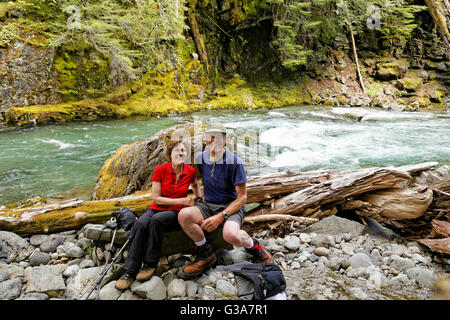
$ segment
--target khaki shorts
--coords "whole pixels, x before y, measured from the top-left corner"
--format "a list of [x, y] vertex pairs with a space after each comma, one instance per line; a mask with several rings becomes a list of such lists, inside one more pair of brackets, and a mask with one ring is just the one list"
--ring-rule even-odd
[[[228, 207], [229, 204], [217, 204], [204, 201], [194, 205], [198, 208], [199, 208], [202, 214], [205, 219], [221, 212]], [[245, 211], [245, 207], [242, 207], [235, 213], [229, 216], [224, 222], [229, 221], [234, 221], [236, 222], [242, 227], [244, 220]]]

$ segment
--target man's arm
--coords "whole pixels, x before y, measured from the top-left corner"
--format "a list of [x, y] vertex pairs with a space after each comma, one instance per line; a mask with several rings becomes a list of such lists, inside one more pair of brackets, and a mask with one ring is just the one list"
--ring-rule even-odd
[[[246, 204], [247, 200], [247, 195], [246, 182], [236, 185], [236, 190], [238, 197], [232, 202], [228, 206], [224, 211], [230, 216], [238, 211], [242, 207]], [[221, 212], [204, 220], [201, 225], [202, 229], [208, 232], [212, 232], [214, 230], [225, 220]]]

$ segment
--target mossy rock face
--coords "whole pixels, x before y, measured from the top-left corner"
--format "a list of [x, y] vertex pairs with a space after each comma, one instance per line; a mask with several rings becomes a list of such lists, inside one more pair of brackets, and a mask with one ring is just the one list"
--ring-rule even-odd
[[402, 90], [405, 90], [409, 92], [413, 92], [415, 91], [422, 85], [423, 81], [421, 78], [417, 77], [415, 78], [405, 78], [398, 80], [397, 85], [398, 88]]
[[386, 81], [398, 79], [402, 77], [407, 72], [409, 64], [406, 59], [399, 59], [391, 62], [383, 62], [377, 64], [377, 70], [375, 73], [375, 78], [379, 80]]

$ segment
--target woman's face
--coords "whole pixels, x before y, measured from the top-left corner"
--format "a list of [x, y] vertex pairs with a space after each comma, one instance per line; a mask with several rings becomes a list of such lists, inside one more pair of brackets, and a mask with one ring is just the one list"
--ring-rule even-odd
[[172, 163], [177, 165], [185, 162], [187, 157], [187, 151], [184, 144], [182, 143], [178, 143], [173, 149], [171, 153], [171, 159]]

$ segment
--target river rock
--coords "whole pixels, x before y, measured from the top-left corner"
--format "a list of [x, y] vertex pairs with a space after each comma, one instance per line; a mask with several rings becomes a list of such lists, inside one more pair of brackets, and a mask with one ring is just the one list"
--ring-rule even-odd
[[406, 273], [409, 278], [416, 281], [421, 285], [429, 288], [433, 288], [435, 280], [435, 276], [433, 272], [433, 271], [430, 270], [425, 268], [418, 267], [414, 267], [407, 270]]
[[84, 256], [84, 252], [83, 249], [75, 245], [69, 249], [67, 251], [68, 256], [72, 258], [79, 258]]
[[362, 267], [366, 268], [372, 265], [373, 265], [373, 263], [369, 256], [367, 254], [363, 253], [356, 253], [350, 257], [349, 261], [352, 268], [357, 268]]
[[323, 234], [319, 234], [311, 238], [311, 244], [315, 247], [323, 247], [328, 248], [332, 245], [330, 240], [328, 236]]
[[102, 300], [116, 300], [122, 293], [122, 291], [115, 288], [115, 285], [116, 281], [111, 281], [101, 288], [100, 292], [99, 293], [99, 299]]
[[46, 294], [37, 292], [34, 292], [26, 294], [24, 296], [17, 299], [18, 300], [48, 300], [49, 298], [50, 297]]
[[167, 294], [169, 299], [176, 297], [184, 297], [186, 294], [186, 290], [187, 290], [185, 281], [182, 279], [177, 278], [170, 281], [170, 282], [167, 287]]
[[162, 300], [167, 298], [167, 288], [162, 279], [157, 276], [153, 276], [150, 280], [143, 283], [132, 286], [130, 288], [135, 294], [142, 298], [150, 300]]
[[402, 272], [414, 267], [415, 267], [415, 263], [412, 260], [400, 257], [397, 255], [394, 254], [389, 257], [389, 266], [390, 266], [396, 270]]
[[0, 283], [0, 300], [10, 300], [15, 299], [19, 297], [22, 289], [22, 280], [19, 278], [13, 278], [15, 279], [8, 280], [1, 282]]
[[319, 247], [315, 249], [314, 254], [318, 256], [329, 256], [329, 255], [331, 251], [328, 249], [323, 247]]
[[221, 279], [217, 281], [216, 286], [216, 290], [226, 297], [232, 297], [237, 295], [237, 288], [234, 286], [229, 282]]
[[80, 266], [76, 264], [69, 266], [64, 270], [63, 275], [64, 277], [68, 278], [76, 274], [77, 274], [80, 269]]
[[303, 232], [310, 233], [314, 232], [319, 234], [332, 235], [336, 235], [348, 233], [352, 234], [352, 238], [356, 238], [363, 233], [365, 228], [363, 224], [333, 215], [333, 216], [325, 218], [307, 227]]
[[199, 287], [198, 283], [194, 282], [195, 281], [187, 280], [189, 281], [185, 281], [186, 287], [186, 294], [188, 298], [191, 298], [195, 296], [196, 295], [199, 288]]
[[36, 235], [32, 235], [29, 240], [32, 245], [37, 247], [39, 246], [49, 238], [49, 235], [45, 234], [38, 234]]
[[40, 246], [40, 250], [43, 252], [51, 253], [56, 251], [57, 247], [63, 244], [64, 242], [64, 237], [63, 235], [51, 234], [48, 239], [43, 242]]
[[2, 242], [5, 251], [8, 252], [8, 260], [19, 262], [23, 260], [27, 259], [34, 250], [34, 248], [27, 240], [12, 232], [4, 231], [0, 231], [0, 242]]
[[46, 264], [50, 261], [51, 257], [50, 254], [36, 250], [31, 254], [29, 263], [30, 263], [31, 266], [38, 266], [42, 264]]
[[300, 239], [296, 236], [286, 236], [284, 240], [284, 245], [287, 249], [291, 250], [296, 251], [299, 249], [300, 245]]
[[32, 268], [30, 267], [26, 269], [24, 275], [27, 282], [27, 287], [25, 293], [36, 292], [44, 293], [51, 297], [62, 298], [65, 292], [66, 286], [62, 274], [65, 269], [66, 265], [58, 265], [54, 266], [41, 266]]
[[[104, 267], [94, 267], [92, 268], [80, 269], [76, 275], [68, 280], [66, 294], [69, 299], [79, 300], [84, 299], [87, 294], [91, 291], [95, 284], [98, 279], [101, 275]], [[102, 280], [106, 283], [111, 280], [112, 274], [111, 269]], [[95, 299], [95, 293], [90, 295], [90, 299]]]

